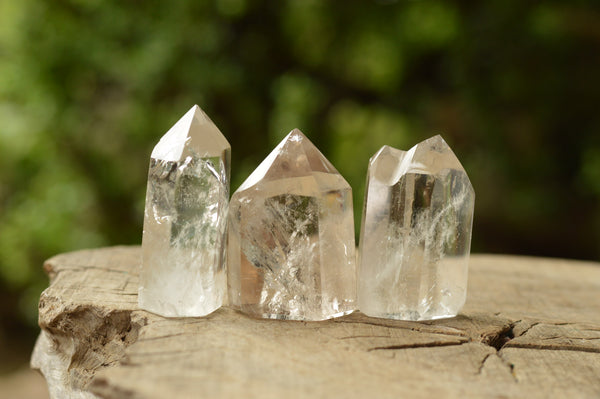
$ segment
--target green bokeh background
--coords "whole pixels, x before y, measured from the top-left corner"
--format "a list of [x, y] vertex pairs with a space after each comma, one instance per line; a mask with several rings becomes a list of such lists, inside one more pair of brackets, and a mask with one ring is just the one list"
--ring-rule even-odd
[[148, 158], [153, 146], [175, 121], [196, 102], [207, 112], [232, 144], [232, 192], [291, 128], [299, 127], [321, 150], [354, 187], [355, 213], [361, 212], [367, 160], [384, 143], [404, 149], [440, 132], [465, 166], [477, 194], [473, 236], [473, 251], [524, 254], [600, 260], [600, 3], [589, 1], [544, 1], [490, 0], [483, 2], [410, 0], [396, 1], [325, 1], [179, 0], [169, 1], [97, 0], [0, 0], [0, 349], [18, 335], [28, 348], [35, 333], [38, 295], [48, 282], [40, 267], [45, 259], [57, 253], [88, 247], [140, 243]]

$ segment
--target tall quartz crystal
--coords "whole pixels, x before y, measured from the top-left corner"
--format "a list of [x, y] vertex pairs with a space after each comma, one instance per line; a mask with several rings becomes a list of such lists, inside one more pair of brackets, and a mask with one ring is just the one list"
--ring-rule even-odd
[[250, 315], [264, 318], [306, 320], [323, 320], [352, 312], [355, 308], [355, 249], [351, 187], [310, 141], [298, 130], [293, 130], [258, 167], [232, 196], [229, 213], [229, 232], [228, 279], [230, 303]]
[[368, 316], [408, 320], [428, 320], [455, 316], [465, 303], [474, 201], [474, 192], [467, 175], [460, 163], [442, 137], [438, 135], [420, 143], [406, 152], [385, 146], [370, 159], [360, 240], [358, 274], [358, 299], [359, 309]]
[[221, 306], [226, 298], [226, 273], [225, 269], [227, 213], [229, 192], [230, 166], [230, 145], [206, 114], [196, 105], [187, 112], [161, 139], [152, 152], [149, 168], [142, 248], [143, 252], [138, 301], [141, 308], [167, 317], [202, 316], [209, 314]]

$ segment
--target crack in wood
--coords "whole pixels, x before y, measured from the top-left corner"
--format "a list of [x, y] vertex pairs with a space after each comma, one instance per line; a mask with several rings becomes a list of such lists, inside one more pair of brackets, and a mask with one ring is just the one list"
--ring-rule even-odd
[[347, 339], [362, 338], [387, 338], [392, 339], [393, 337], [389, 335], [355, 335], [353, 336], [348, 336], [340, 337], [339, 339], [343, 340]]
[[496, 354], [504, 365], [508, 367], [510, 374], [515, 382], [519, 382], [518, 378], [517, 377], [514, 363], [510, 362], [506, 359], [504, 357], [502, 351], [497, 351]]
[[176, 333], [167, 335], [157, 336], [145, 338], [139, 338], [137, 342], [146, 342], [159, 340], [163, 339], [167, 339], [173, 337], [188, 335], [190, 335], [189, 333], [183, 332], [181, 333]]
[[448, 341], [444, 342], [437, 341], [424, 343], [419, 343], [401, 344], [385, 346], [375, 347], [367, 349], [367, 353], [368, 352], [379, 350], [400, 350], [404, 349], [425, 348], [437, 347], [448, 346], [458, 346], [470, 342], [467, 340], [459, 342]]
[[515, 370], [515, 365], [511, 362], [508, 361], [503, 357], [502, 350], [511, 340], [515, 338], [514, 329], [515, 327], [521, 320], [513, 322], [498, 332], [481, 337], [481, 343], [494, 348], [495, 352], [491, 353], [485, 355], [480, 364], [477, 374], [481, 374], [487, 360], [494, 355], [498, 357], [502, 364], [503, 364], [507, 367], [510, 374], [515, 382], [518, 382]]
[[510, 362], [503, 357], [503, 354], [500, 350], [495, 352], [486, 354], [481, 361], [476, 374], [481, 375], [485, 366], [487, 360], [493, 356], [498, 357], [502, 364], [504, 364], [515, 382], [518, 382], [518, 379], [516, 375], [515, 367], [514, 363]]
[[544, 340], [560, 339], [575, 340], [581, 340], [585, 341], [594, 340], [600, 340], [600, 337], [586, 337], [562, 336], [553, 336], [551, 337], [543, 337], [539, 339]]
[[424, 324], [421, 326], [411, 326], [393, 325], [381, 323], [365, 321], [363, 320], [356, 321], [348, 320], [333, 320], [337, 323], [352, 324], [358, 324], [369, 325], [386, 328], [407, 330], [424, 333], [435, 334], [456, 337], [468, 337], [468, 333], [463, 330], [451, 328], [457, 332], [451, 331], [445, 331], [435, 330], [427, 328], [423, 328], [422, 326], [426, 326], [428, 327], [431, 325]]
[[[540, 322], [533, 322], [533, 323], [529, 325], [526, 329], [520, 332], [517, 336], [519, 337], [523, 336], [528, 332], [534, 327], [542, 323]], [[524, 323], [521, 321], [515, 323], [515, 327], [518, 323]], [[513, 328], [514, 330], [514, 325]]]
[[[571, 336], [564, 334], [566, 335], [538, 336], [530, 338], [532, 342], [521, 342], [517, 339], [506, 343], [504, 347], [511, 348], [550, 350], [580, 351], [585, 352], [600, 353], [600, 347], [596, 348], [592, 347], [580, 346], [575, 343], [571, 344], [567, 343], [559, 344], [544, 343], [544, 341], [559, 340], [565, 340], [570, 341], [574, 340], [585, 341], [591, 341], [600, 340], [600, 337], [591, 337]], [[531, 330], [537, 326], [574, 326], [578, 326], [578, 323], [560, 322], [554, 322], [536, 321], [527, 326], [523, 331], [519, 332], [516, 338], [524, 338], [529, 335]], [[580, 328], [579, 331], [600, 331], [600, 329], [591, 326], [587, 328]]]
[[586, 347], [577, 347], [566, 345], [548, 345], [532, 343], [511, 343], [505, 347], [507, 348], [541, 350], [569, 351], [577, 352], [600, 353], [600, 348]]
[[476, 374], [478, 375], [482, 374], [483, 369], [486, 361], [494, 354], [492, 353], [487, 353], [483, 358], [479, 366]]
[[487, 335], [481, 337], [481, 342], [486, 345], [493, 347], [496, 351], [500, 351], [508, 342], [514, 338], [514, 329], [516, 322], [515, 321], [499, 331], [499, 332]]

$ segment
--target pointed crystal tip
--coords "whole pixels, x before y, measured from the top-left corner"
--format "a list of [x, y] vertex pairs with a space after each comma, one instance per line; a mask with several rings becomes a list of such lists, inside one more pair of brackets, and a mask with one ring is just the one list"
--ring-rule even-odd
[[401, 176], [410, 173], [415, 173], [431, 175], [435, 175], [439, 173], [443, 170], [455, 170], [464, 171], [464, 169], [452, 150], [444, 140], [441, 135], [436, 135], [417, 144], [407, 151], [403, 151], [386, 145], [381, 148], [370, 160], [371, 172], [373, 177], [383, 183], [390, 184], [395, 184]]
[[297, 128], [294, 128], [284, 139], [283, 141], [288, 141], [299, 142], [303, 140], [304, 139], [308, 140], [304, 134]]
[[219, 156], [227, 149], [230, 149], [230, 145], [217, 127], [198, 105], [194, 105], [188, 112], [175, 123], [160, 140], [151, 153], [151, 158], [167, 161], [177, 162], [192, 154], [202, 157]]
[[339, 174], [335, 168], [306, 136], [298, 129], [293, 129], [276, 147], [244, 182], [237, 191], [244, 190], [255, 185], [261, 180], [268, 181], [294, 177], [311, 176], [315, 173]]
[[[436, 174], [445, 169], [464, 170], [460, 162], [450, 147], [442, 137], [441, 135], [436, 135], [419, 143], [408, 152], [414, 150], [414, 154], [412, 157], [412, 163], [416, 172], [434, 174]], [[423, 165], [427, 165], [426, 169]]]

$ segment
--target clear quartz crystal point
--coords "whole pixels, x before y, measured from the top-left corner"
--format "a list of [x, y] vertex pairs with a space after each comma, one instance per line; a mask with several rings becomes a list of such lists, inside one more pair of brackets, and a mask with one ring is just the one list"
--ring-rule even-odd
[[163, 136], [152, 152], [149, 168], [142, 247], [142, 264], [138, 299], [140, 308], [168, 317], [190, 317], [207, 315], [220, 307], [226, 298], [226, 272], [225, 267], [227, 214], [230, 172], [230, 145], [219, 130], [202, 110], [196, 104]]
[[323, 320], [347, 314], [355, 309], [356, 290], [354, 225], [351, 187], [324, 156], [297, 128], [285, 138], [258, 167], [232, 196], [229, 213], [229, 229], [228, 280], [230, 304], [255, 317], [301, 320]]
[[370, 159], [360, 239], [358, 274], [358, 308], [367, 316], [407, 320], [428, 320], [455, 316], [465, 303], [474, 201], [474, 192], [466, 172], [446, 142], [438, 135], [420, 143], [406, 152], [384, 146]]

